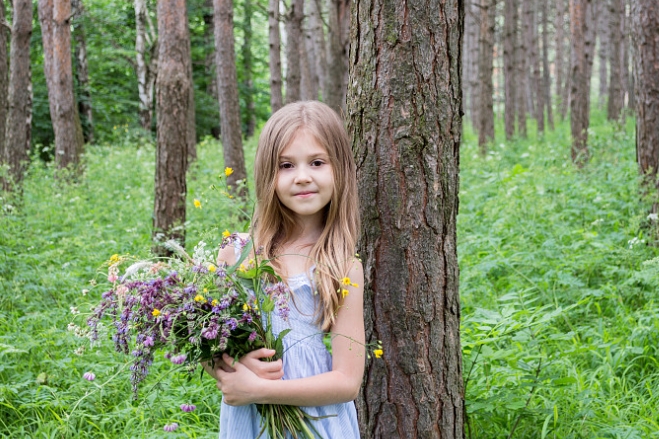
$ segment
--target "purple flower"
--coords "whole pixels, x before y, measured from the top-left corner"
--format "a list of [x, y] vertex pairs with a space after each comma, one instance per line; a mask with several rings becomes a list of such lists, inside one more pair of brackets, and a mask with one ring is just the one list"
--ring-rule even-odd
[[191, 412], [195, 410], [196, 408], [196, 406], [191, 404], [181, 404], [181, 406], [180, 407], [183, 412]]
[[212, 323], [206, 328], [202, 329], [201, 334], [201, 336], [207, 339], [212, 340], [216, 338], [218, 334], [218, 325], [214, 323]]
[[175, 364], [179, 365], [184, 363], [187, 357], [186, 354], [181, 354], [170, 357], [170, 361], [174, 364]]
[[163, 430], [167, 432], [172, 432], [178, 429], [178, 424], [174, 422], [173, 423], [167, 424], [163, 427]]
[[155, 346], [154, 345], [154, 341], [152, 336], [147, 336], [144, 341], [144, 346], [149, 347]]
[[257, 335], [256, 331], [252, 331], [254, 332], [251, 332], [248, 338], [249, 343], [250, 342], [252, 342], [256, 339]]
[[94, 381], [96, 377], [96, 375], [92, 372], [86, 372], [83, 374], [83, 378], [89, 381]]
[[226, 324], [229, 329], [230, 330], [232, 331], [236, 329], [238, 325], [238, 323], [236, 319], [234, 318], [230, 318], [226, 320]]

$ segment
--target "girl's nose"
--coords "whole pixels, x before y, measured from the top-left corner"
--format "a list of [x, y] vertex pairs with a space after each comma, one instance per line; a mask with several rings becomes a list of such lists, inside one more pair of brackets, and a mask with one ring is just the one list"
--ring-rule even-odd
[[306, 183], [310, 181], [311, 179], [310, 173], [306, 167], [299, 167], [297, 170], [295, 178], [295, 182], [298, 183]]

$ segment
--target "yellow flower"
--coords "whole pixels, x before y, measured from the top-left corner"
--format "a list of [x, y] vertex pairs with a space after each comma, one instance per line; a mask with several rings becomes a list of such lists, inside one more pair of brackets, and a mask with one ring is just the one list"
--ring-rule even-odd
[[205, 301], [205, 298], [201, 295], [199, 294], [195, 296], [194, 300], [197, 302], [201, 302]]
[[209, 272], [214, 273], [216, 270], [216, 266], [213, 264], [209, 264], [208, 269]]
[[224, 238], [228, 238], [231, 234], [228, 230], [229, 229], [225, 229], [225, 231], [221, 233]]
[[110, 259], [110, 263], [113, 264], [119, 262], [121, 259], [119, 255], [117, 254], [113, 254]]
[[194, 206], [197, 208], [201, 208], [201, 203], [199, 199], [194, 199]]
[[349, 293], [349, 291], [348, 290], [344, 288], [345, 289], [341, 289], [341, 293], [343, 298], [345, 298]]
[[212, 306], [217, 306], [219, 304], [218, 300], [214, 299], [213, 299], [211, 303]]
[[248, 311], [250, 308], [250, 306], [246, 303], [242, 305], [244, 306], [242, 307], [243, 311]]
[[383, 354], [383, 350], [381, 349], [375, 349], [373, 352], [374, 356], [377, 358], [381, 358], [381, 357]]
[[359, 286], [355, 283], [352, 283], [350, 278], [348, 277], [343, 277], [341, 281], [342, 284], [348, 286], [357, 287]]
[[161, 313], [161, 311], [157, 309], [153, 309], [152, 314], [155, 317], [159, 316]]
[[207, 287], [206, 289], [205, 287], [203, 290], [204, 293], [207, 293], [208, 291]]
[[227, 177], [233, 174], [234, 172], [234, 170], [230, 167], [226, 167], [224, 171], [224, 172]]
[[242, 272], [246, 272], [247, 271], [246, 267], [242, 264], [241, 264], [238, 269], [238, 271]]

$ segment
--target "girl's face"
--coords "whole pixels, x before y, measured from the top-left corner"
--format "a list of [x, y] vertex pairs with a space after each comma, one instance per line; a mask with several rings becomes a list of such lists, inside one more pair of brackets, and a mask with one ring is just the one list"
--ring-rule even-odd
[[291, 210], [300, 220], [311, 219], [316, 216], [322, 217], [324, 209], [331, 199], [333, 193], [334, 183], [333, 173], [327, 152], [307, 130], [301, 129], [295, 136], [290, 144], [282, 150], [279, 160], [276, 188], [276, 193], [281, 203]]

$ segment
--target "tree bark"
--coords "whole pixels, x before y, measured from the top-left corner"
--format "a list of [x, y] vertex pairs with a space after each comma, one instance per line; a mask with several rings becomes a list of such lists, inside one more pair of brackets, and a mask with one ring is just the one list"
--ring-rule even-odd
[[505, 0], [504, 11], [504, 31], [503, 40], [504, 51], [503, 55], [504, 59], [504, 75], [505, 111], [504, 118], [506, 139], [509, 140], [514, 136], [515, 128], [516, 90], [517, 90], [515, 61], [516, 57], [515, 50], [516, 46], [518, 14], [517, 13], [517, 4], [516, 0]]
[[549, 55], [548, 8], [547, 2], [542, 1], [541, 4], [542, 41], [543, 79], [543, 85], [544, 97], [543, 101], [546, 109], [547, 121], [551, 130], [553, 131], [554, 127], [551, 91], [551, 80], [549, 62]]
[[272, 114], [283, 106], [282, 83], [281, 62], [281, 41], [279, 25], [279, 0], [269, 0], [268, 9], [269, 43], [269, 59], [270, 81], [270, 90], [271, 96], [270, 101]]
[[[70, 0], [54, 0], [52, 17], [53, 25], [53, 33], [51, 37], [53, 42], [53, 77], [54, 93], [50, 94], [54, 102], [55, 113], [51, 115], [55, 136], [55, 158], [59, 169], [70, 169], [77, 173], [84, 142], [83, 135], [73, 90], [73, 81], [71, 55], [71, 23], [72, 13]], [[44, 39], [49, 37], [45, 34]]]
[[526, 108], [531, 117], [535, 117], [535, 79], [533, 74], [535, 65], [534, 38], [535, 4], [535, 0], [526, 0], [522, 2], [522, 9], [521, 14], [523, 33], [522, 38], [524, 41], [524, 46], [525, 50], [522, 55], [525, 60], [524, 64], [523, 89], [523, 95], [526, 102]]
[[[216, 53], [214, 39], [214, 21], [213, 0], [204, 0], [204, 11], [203, 15], [204, 25], [204, 44], [207, 49], [205, 55], [204, 66], [207, 82], [206, 93], [210, 96], [217, 102], [218, 100], [217, 82], [216, 65]], [[210, 130], [213, 137], [219, 140], [221, 131], [219, 117], [219, 112], [217, 112], [217, 122]]]
[[[10, 174], [17, 185], [22, 181], [25, 169], [29, 159], [30, 137], [30, 126], [27, 122], [30, 120], [31, 88], [30, 59], [30, 41], [32, 33], [32, 23], [33, 15], [32, 2], [28, 0], [14, 0], [13, 19], [10, 54], [11, 52], [11, 62], [10, 68], [7, 123], [6, 128], [6, 144], [4, 160], [10, 167]], [[6, 183], [4, 189], [10, 189]]]
[[256, 127], [256, 112], [254, 100], [254, 86], [252, 76], [253, 63], [252, 58], [252, 40], [253, 36], [252, 25], [252, 19], [253, 9], [251, 0], [243, 0], [243, 7], [244, 11], [243, 16], [243, 32], [244, 38], [242, 48], [244, 101], [245, 101], [246, 117], [245, 125], [246, 129], [245, 134], [247, 138], [253, 137]]
[[[315, 54], [314, 49], [313, 36], [310, 29], [309, 20], [303, 21], [302, 34], [302, 43], [300, 46], [301, 72], [301, 92], [303, 100], [318, 100], [318, 91], [319, 85], [316, 70]], [[310, 4], [314, 3], [314, 0], [305, 0], [305, 10], [308, 11]]]
[[[631, 14], [631, 0], [625, 0], [624, 9], [621, 19], [621, 29], [620, 31], [623, 36], [623, 40], [621, 60], [621, 65], [622, 79], [621, 83], [622, 87], [622, 93], [626, 98], [626, 107], [635, 110], [636, 106], [635, 98], [636, 96], [634, 82], [634, 76], [633, 72], [634, 66], [634, 62], [630, 62], [630, 58], [632, 34], [631, 23], [632, 23]], [[630, 73], [630, 66], [632, 71]]]
[[608, 85], [609, 61], [610, 57], [609, 55], [612, 36], [609, 32], [610, 28], [609, 20], [610, 22], [609, 12], [611, 3], [617, 0], [605, 0], [600, 2], [598, 14], [598, 38], [599, 44], [598, 48], [599, 68], [599, 106], [603, 108], [607, 98], [609, 86]]
[[479, 74], [478, 70], [479, 66], [480, 14], [479, 0], [473, 0], [465, 5], [466, 10], [465, 21], [466, 38], [470, 45], [467, 50], [468, 54], [469, 75], [466, 76], [469, 87], [469, 103], [470, 115], [474, 128], [478, 129], [479, 121], [479, 108], [480, 104], [479, 83]]
[[479, 120], [479, 147], [481, 154], [485, 154], [487, 150], [487, 143], [494, 140], [493, 85], [492, 74], [493, 76], [493, 57], [495, 25], [496, 0], [481, 0], [480, 31], [479, 79], [479, 93], [480, 97]]
[[622, 50], [624, 35], [620, 32], [621, 28], [621, 23], [624, 12], [625, 0], [611, 0], [609, 4], [610, 48], [609, 58], [610, 66], [610, 77], [608, 94], [607, 113], [607, 119], [615, 121], [619, 120], [624, 103], [624, 97], [622, 83]]
[[406, 3], [395, 0], [362, 0], [352, 10], [349, 89], [348, 94], [348, 131], [353, 140], [353, 150], [356, 157], [362, 221], [362, 234], [359, 245], [365, 276], [365, 316], [368, 340], [382, 340], [384, 358], [370, 362], [358, 400], [361, 434], [364, 439], [377, 438], [463, 438], [464, 405], [459, 326], [460, 313], [456, 248], [456, 217], [458, 209], [458, 169], [461, 132], [461, 79], [460, 56], [462, 43], [463, 13], [462, 3], [443, 0]]
[[[158, 49], [156, 36], [147, 32], [147, 24], [149, 19], [146, 0], [135, 0], [134, 4], [136, 24], [136, 55], [138, 88], [140, 125], [146, 131], [151, 131], [152, 120], [153, 116], [153, 102], [154, 90], [157, 73], [157, 57]], [[147, 60], [147, 54], [150, 54], [149, 60]], [[150, 52], [147, 48], [147, 45], [151, 48]]]
[[[9, 83], [7, 74], [8, 68], [7, 40], [8, 32], [4, 26], [0, 25], [0, 164], [7, 161], [7, 157], [9, 153], [10, 146], [5, 144], [5, 133], [7, 120]], [[5, 11], [4, 0], [0, 0], [0, 22], [5, 22]]]
[[[659, 5], [653, 0], [633, 0], [632, 4], [631, 19], [631, 29], [633, 29], [634, 66], [636, 114], [636, 145], [637, 159], [641, 175], [645, 177], [647, 184], [659, 188], [657, 180], [657, 171], [659, 167]], [[652, 210], [656, 213], [657, 209], [656, 203]]]
[[528, 69], [528, 42], [526, 38], [526, 32], [521, 31], [526, 29], [523, 25], [526, 14], [526, 2], [522, 1], [520, 18], [520, 22], [518, 44], [516, 51], [517, 57], [517, 69], [518, 67], [517, 78], [518, 85], [517, 94], [518, 102], [517, 106], [518, 128], [521, 137], [527, 138], [527, 123], [528, 101], [528, 84], [529, 80]]
[[573, 162], [578, 166], [583, 166], [589, 158], [589, 151], [587, 145], [590, 103], [589, 97], [590, 89], [590, 78], [592, 63], [592, 31], [588, 28], [597, 24], [592, 21], [591, 0], [570, 0], [569, 6], [570, 10], [570, 23], [572, 47], [571, 68], [571, 103], [570, 101], [572, 143], [571, 154]]
[[324, 27], [321, 15], [320, 0], [309, 0], [307, 9], [309, 18], [309, 33], [311, 34], [315, 64], [315, 69], [317, 73], [318, 86], [322, 95], [322, 99], [326, 100], [327, 91], [326, 90], [326, 76], [327, 68], [326, 43]]
[[563, 98], [564, 94], [565, 84], [564, 76], [565, 70], [565, 54], [564, 49], [565, 39], [564, 34], [565, 12], [565, 0], [556, 0], [555, 33], [555, 73], [555, 94], [558, 100], [558, 109], [561, 119], [564, 117], [566, 110], [564, 110], [567, 106], [567, 100]]
[[530, 57], [532, 65], [532, 74], [534, 87], [534, 113], [537, 124], [537, 131], [540, 135], [544, 133], [544, 118], [545, 100], [544, 83], [541, 68], [541, 60], [539, 52], [539, 36], [540, 30], [538, 24], [536, 9], [538, 1], [532, 7], [531, 21], [530, 25], [531, 31], [531, 44]]
[[55, 102], [54, 95], [55, 91], [53, 65], [53, 54], [54, 50], [53, 45], [53, 0], [38, 0], [38, 14], [42, 36], [43, 54], [43, 60], [44, 74], [46, 81], [48, 93], [48, 99], [51, 122], [55, 116]]
[[239, 182], [246, 183], [246, 172], [241, 133], [240, 118], [240, 107], [237, 86], [237, 77], [234, 48], [233, 17], [233, 0], [214, 0], [215, 40], [217, 55], [217, 78], [221, 125], [221, 135], [225, 166], [231, 168], [235, 171], [227, 178], [227, 183], [231, 186], [233, 193], [245, 200], [248, 196], [246, 184], [239, 187]]
[[[159, 45], [157, 82], [156, 87], [157, 143], [153, 224], [154, 240], [167, 239], [175, 239], [183, 246], [185, 242], [186, 196], [186, 172], [188, 164], [188, 127], [191, 83], [189, 74], [190, 48], [187, 13], [185, 0], [158, 0], [157, 6]], [[167, 252], [160, 247], [154, 247], [154, 252], [162, 254]]]
[[84, 15], [84, 8], [81, 0], [72, 0], [73, 15], [73, 33], [75, 44], [76, 73], [79, 91], [78, 96], [78, 111], [81, 117], [81, 121], [83, 132], [83, 138], [86, 143], [93, 143], [94, 139], [94, 134], [92, 104], [91, 93], [89, 80], [86, 41], [84, 27], [82, 22]]
[[286, 15], [286, 65], [287, 69], [285, 98], [287, 103], [295, 102], [301, 100], [301, 73], [300, 48], [302, 41], [302, 22], [304, 15], [303, 6], [305, 0], [292, 0], [290, 7]]
[[345, 93], [343, 91], [344, 83], [343, 79], [345, 74], [345, 58], [343, 45], [340, 12], [340, 4], [343, 0], [328, 0], [328, 41], [327, 57], [328, 71], [326, 77], [328, 82], [326, 86], [327, 94], [325, 101], [328, 105], [339, 112], [344, 106], [343, 98]]

